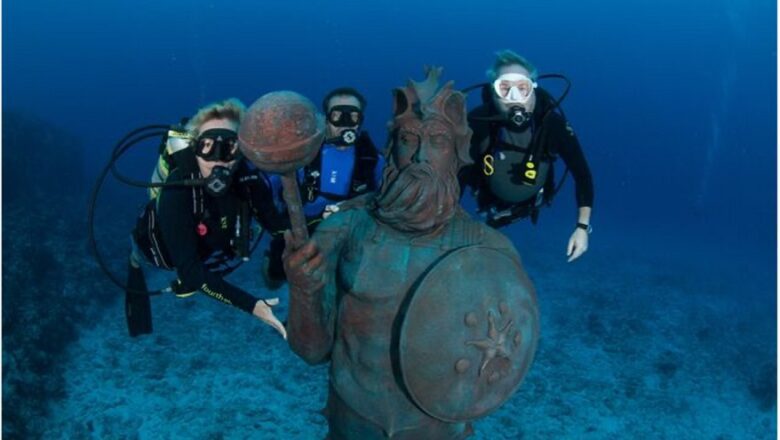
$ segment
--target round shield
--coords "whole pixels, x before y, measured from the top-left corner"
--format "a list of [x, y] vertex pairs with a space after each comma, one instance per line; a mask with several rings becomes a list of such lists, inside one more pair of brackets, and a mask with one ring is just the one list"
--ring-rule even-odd
[[518, 259], [495, 249], [478, 246], [469, 246], [451, 252], [429, 269], [416, 284], [405, 311], [398, 340], [398, 358], [401, 375], [409, 395], [419, 408], [431, 416], [447, 422], [462, 422], [482, 417], [502, 405], [519, 387], [532, 362], [539, 336], [539, 318], [535, 291]]

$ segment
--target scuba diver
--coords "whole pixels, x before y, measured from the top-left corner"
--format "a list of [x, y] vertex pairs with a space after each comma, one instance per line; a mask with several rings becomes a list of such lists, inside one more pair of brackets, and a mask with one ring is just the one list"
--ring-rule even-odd
[[[274, 208], [269, 185], [264, 175], [242, 158], [239, 150], [237, 132], [245, 107], [238, 99], [230, 99], [201, 108], [180, 131], [170, 130], [151, 181], [165, 183], [150, 189], [151, 199], [138, 219], [132, 235], [132, 250], [129, 260], [126, 299], [126, 315], [130, 336], [152, 333], [150, 301], [142, 267], [146, 265], [168, 270], [175, 270], [178, 278], [168, 290], [180, 297], [187, 297], [199, 291], [219, 301], [250, 313], [271, 326], [286, 338], [286, 329], [273, 313], [272, 307], [279, 303], [277, 298], [263, 300], [227, 282], [222, 278], [237, 267], [233, 262], [248, 259], [252, 216], [265, 227]], [[201, 185], [189, 185], [185, 183], [201, 181]]]
[[[310, 164], [298, 171], [298, 181], [309, 232], [313, 233], [319, 223], [330, 214], [337, 211], [339, 203], [377, 189], [381, 178], [384, 163], [367, 131], [361, 129], [367, 102], [361, 93], [350, 87], [341, 87], [330, 91], [323, 100], [322, 109], [326, 117], [326, 137], [318, 154]], [[263, 275], [267, 286], [273, 289], [278, 288], [286, 278], [282, 263], [282, 256], [285, 246], [283, 231], [290, 228], [288, 217], [279, 215], [283, 221], [272, 229], [272, 239], [264, 261]], [[283, 203], [280, 176], [270, 175], [278, 214], [286, 212], [286, 207]]]
[[[561, 75], [553, 74], [539, 76], [535, 67], [523, 57], [510, 50], [499, 51], [492, 69], [487, 72], [490, 83], [470, 87], [466, 90], [482, 87], [482, 105], [469, 112], [469, 122], [473, 131], [470, 154], [475, 163], [461, 174], [461, 184], [470, 186], [474, 189], [479, 212], [490, 226], [498, 228], [528, 217], [535, 225], [541, 206], [550, 204], [569, 170], [575, 181], [576, 202], [578, 209], [576, 226], [568, 242], [567, 253], [569, 263], [578, 258], [587, 250], [594, 193], [590, 170], [579, 143], [560, 106], [568, 91], [568, 80]], [[566, 80], [567, 88], [557, 100], [537, 84], [537, 79], [558, 78]], [[553, 163], [559, 155], [568, 169], [559, 184], [555, 183]]]

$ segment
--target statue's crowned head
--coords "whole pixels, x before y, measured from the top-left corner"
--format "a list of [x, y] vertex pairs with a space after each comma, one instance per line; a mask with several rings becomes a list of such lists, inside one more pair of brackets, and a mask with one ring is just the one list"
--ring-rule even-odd
[[452, 88], [453, 81], [446, 83], [443, 87], [439, 87], [439, 78], [442, 72], [440, 67], [426, 67], [426, 80], [422, 82], [409, 81], [406, 87], [394, 89], [393, 94], [394, 115], [388, 125], [390, 136], [388, 152], [398, 168], [402, 168], [408, 162], [414, 160], [413, 154], [426, 154], [425, 150], [447, 148], [457, 157], [457, 168], [472, 162], [469, 155], [469, 144], [472, 132], [468, 125], [465, 95]]
[[440, 68], [426, 68], [427, 78], [422, 82], [409, 81], [406, 87], [394, 89], [394, 115], [388, 125], [390, 135], [386, 151], [387, 165], [384, 171], [382, 185], [374, 203], [374, 215], [382, 222], [398, 230], [425, 233], [434, 231], [447, 222], [455, 212], [460, 196], [457, 174], [460, 167], [470, 163], [469, 148], [472, 130], [468, 127], [465, 96], [452, 88], [452, 81], [439, 88]]

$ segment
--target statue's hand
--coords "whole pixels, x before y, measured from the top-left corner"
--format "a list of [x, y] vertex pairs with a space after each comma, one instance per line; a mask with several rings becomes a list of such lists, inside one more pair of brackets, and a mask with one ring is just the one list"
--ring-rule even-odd
[[284, 233], [286, 246], [282, 256], [285, 272], [290, 285], [305, 292], [312, 293], [317, 291], [324, 287], [325, 283], [325, 261], [323, 256], [313, 239], [309, 239], [304, 245], [296, 248], [291, 232], [289, 230]]

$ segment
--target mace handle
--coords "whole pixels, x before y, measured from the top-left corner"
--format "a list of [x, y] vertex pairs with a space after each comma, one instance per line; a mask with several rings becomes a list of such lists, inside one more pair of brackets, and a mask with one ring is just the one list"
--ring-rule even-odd
[[296, 249], [303, 245], [308, 239], [308, 232], [297, 180], [296, 171], [289, 171], [281, 175], [281, 179], [283, 188], [283, 198], [287, 206], [291, 224], [291, 230], [293, 237], [293, 247]]

